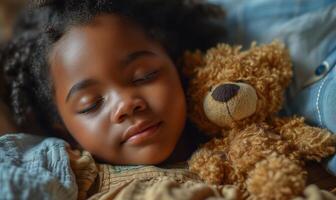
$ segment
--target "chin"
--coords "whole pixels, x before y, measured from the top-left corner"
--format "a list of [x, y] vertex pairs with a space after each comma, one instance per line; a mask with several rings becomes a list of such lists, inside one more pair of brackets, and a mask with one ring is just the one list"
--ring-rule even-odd
[[135, 156], [135, 160], [136, 159], [134, 164], [152, 165], [159, 164], [163, 162], [168, 159], [168, 157], [172, 154], [173, 150], [173, 149], [162, 150], [162, 148], [156, 148], [152, 149], [144, 149], [144, 151], [140, 151], [138, 155], [137, 153]]

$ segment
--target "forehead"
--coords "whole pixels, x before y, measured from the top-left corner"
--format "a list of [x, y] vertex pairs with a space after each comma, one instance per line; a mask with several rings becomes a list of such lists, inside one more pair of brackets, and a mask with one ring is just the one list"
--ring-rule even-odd
[[150, 48], [151, 44], [148, 38], [141, 28], [136, 25], [125, 18], [112, 14], [107, 15], [96, 16], [90, 23], [84, 25], [72, 27], [62, 38], [55, 46], [49, 57], [50, 61], [59, 65], [75, 68], [79, 66], [83, 66], [83, 62], [87, 63], [91, 61], [103, 61], [107, 58], [112, 58], [124, 55], [128, 52], [140, 48]]
[[150, 39], [140, 27], [125, 18], [110, 14], [95, 17], [91, 23], [73, 27], [63, 36], [61, 40], [57, 42], [49, 56], [49, 62], [51, 65], [51, 73], [55, 89], [59, 86], [62, 87], [66, 87], [74, 83], [93, 75], [100, 73], [102, 74], [107, 73], [103, 70], [111, 70], [111, 68], [117, 68], [120, 64], [119, 62], [126, 57], [129, 53], [144, 50], [165, 54], [161, 46], [156, 42]]

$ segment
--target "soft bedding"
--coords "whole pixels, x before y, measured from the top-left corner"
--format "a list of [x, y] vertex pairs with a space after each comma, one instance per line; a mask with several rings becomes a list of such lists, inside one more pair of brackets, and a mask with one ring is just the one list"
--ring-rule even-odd
[[[178, 181], [180, 176], [178, 173], [171, 179], [166, 177], [165, 170], [150, 166], [142, 168], [137, 167], [124, 173], [131, 175], [126, 179], [121, 179], [125, 174], [118, 175], [118, 180], [123, 183], [118, 186], [112, 178], [110, 183], [116, 187], [105, 187], [101, 184], [90, 179], [91, 175], [98, 172], [87, 167], [91, 163], [92, 159], [86, 159], [85, 154], [74, 162], [73, 157], [67, 152], [71, 152], [66, 142], [55, 138], [46, 138], [25, 134], [8, 134], [0, 138], [0, 199], [44, 199], [48, 200], [57, 199], [65, 199], [69, 200], [83, 197], [83, 191], [86, 197], [91, 197], [91, 199], [136, 199], [141, 196], [147, 199], [178, 199], [185, 200], [208, 199], [215, 199], [232, 200], [236, 199], [235, 191], [232, 186], [210, 187], [200, 183], [191, 183], [189, 180], [183, 183]], [[336, 198], [332, 193], [320, 189], [313, 185], [311, 185], [306, 188], [304, 197], [297, 197], [298, 200], [308, 199], [311, 200], [331, 200]], [[90, 191], [84, 189], [89, 185], [98, 183], [97, 187], [101, 187], [105, 192], [87, 195]], [[139, 177], [144, 175], [144, 169], [149, 177], [154, 175], [153, 169], [161, 181], [156, 184], [152, 184], [158, 179], [152, 178], [144, 179]], [[105, 182], [112, 177], [99, 177], [97, 178]], [[80, 186], [80, 194], [78, 197], [78, 183]], [[73, 173], [72, 167], [76, 173], [78, 181]], [[138, 169], [143, 173], [136, 173]], [[105, 165], [104, 169], [111, 168]], [[102, 175], [99, 172], [97, 176]], [[143, 195], [140, 191], [144, 191]]]
[[66, 151], [68, 146], [66, 142], [55, 138], [46, 138], [25, 134], [8, 134], [0, 137], [0, 199], [56, 199], [67, 199], [69, 200], [77, 198], [77, 186], [75, 181], [75, 177], [71, 169], [68, 155]]

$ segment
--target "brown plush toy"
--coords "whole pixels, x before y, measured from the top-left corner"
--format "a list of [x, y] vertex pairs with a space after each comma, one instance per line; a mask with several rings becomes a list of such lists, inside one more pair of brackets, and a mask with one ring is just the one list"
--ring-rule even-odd
[[304, 168], [304, 162], [308, 160], [320, 161], [321, 159], [334, 153], [336, 141], [335, 136], [326, 130], [310, 126], [304, 123], [304, 119], [299, 117], [282, 118], [277, 115], [282, 105], [284, 92], [292, 77], [292, 70], [289, 55], [282, 44], [277, 41], [267, 45], [257, 46], [253, 43], [250, 49], [242, 52], [240, 47], [234, 47], [224, 44], [220, 44], [216, 47], [211, 49], [203, 56], [201, 52], [187, 53], [184, 60], [185, 72], [190, 79], [188, 95], [190, 103], [189, 111], [191, 120], [204, 132], [216, 136], [203, 146], [194, 154], [189, 162], [190, 169], [207, 182], [213, 184], [233, 184], [238, 186], [241, 190], [244, 198], [253, 199], [290, 199], [295, 196], [300, 196], [304, 190], [307, 174]]

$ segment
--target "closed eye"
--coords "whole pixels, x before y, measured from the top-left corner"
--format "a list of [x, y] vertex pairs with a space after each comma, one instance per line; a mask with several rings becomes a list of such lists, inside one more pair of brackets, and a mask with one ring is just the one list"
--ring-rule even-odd
[[133, 83], [137, 85], [144, 83], [146, 83], [150, 81], [155, 79], [158, 75], [159, 74], [159, 70], [155, 71], [154, 71], [145, 75], [145, 76], [134, 80]]
[[89, 106], [88, 107], [77, 112], [77, 114], [87, 114], [97, 111], [103, 103], [104, 102], [104, 98], [100, 98], [95, 102], [93, 103]]

